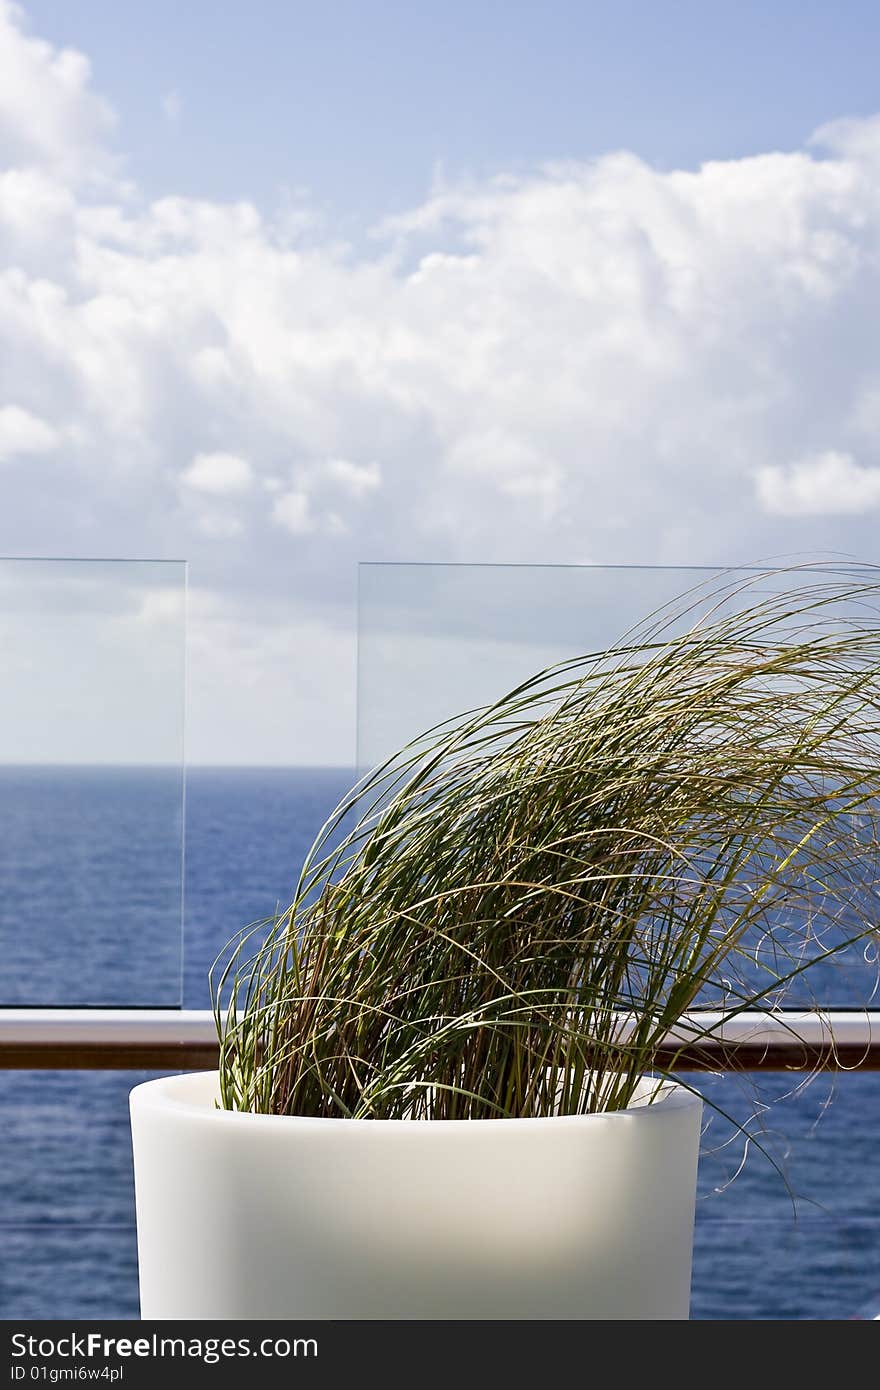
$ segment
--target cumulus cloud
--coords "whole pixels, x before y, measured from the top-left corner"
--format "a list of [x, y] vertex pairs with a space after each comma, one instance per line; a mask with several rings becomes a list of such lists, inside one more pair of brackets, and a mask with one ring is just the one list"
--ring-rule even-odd
[[0, 164], [43, 168], [64, 179], [80, 180], [87, 174], [108, 170], [113, 163], [103, 143], [115, 121], [109, 104], [90, 88], [91, 69], [87, 56], [73, 49], [58, 49], [28, 32], [23, 9], [9, 0], [0, 0]]
[[58, 431], [43, 420], [16, 405], [0, 406], [0, 462], [22, 456], [44, 453], [56, 447], [59, 439]]
[[[195, 583], [247, 629], [288, 629], [290, 593], [309, 600], [296, 631], [342, 634], [319, 645], [325, 659], [350, 645], [356, 559], [692, 564], [748, 562], [761, 555], [822, 549], [873, 555], [880, 447], [880, 373], [874, 348], [880, 309], [880, 119], [837, 122], [799, 149], [660, 172], [630, 153], [434, 187], [420, 207], [383, 225], [358, 253], [320, 235], [320, 222], [244, 202], [223, 204], [176, 195], [145, 202], [134, 187], [112, 181], [111, 113], [92, 87], [83, 55], [65, 54], [27, 33], [20, 11], [0, 0], [0, 337], [4, 400], [65, 445], [44, 450], [37, 469], [20, 451], [4, 464], [1, 524], [11, 549], [188, 555]], [[292, 728], [289, 757], [311, 739]], [[322, 701], [314, 719], [341, 731]], [[291, 654], [291, 684], [305, 652]]]
[[200, 492], [216, 495], [241, 494], [249, 489], [253, 480], [253, 472], [249, 463], [238, 455], [222, 452], [198, 453], [190, 465], [182, 472], [181, 481], [186, 486]]
[[277, 497], [272, 506], [272, 519], [293, 535], [303, 535], [316, 529], [316, 523], [310, 512], [309, 499], [303, 491], [292, 490]]
[[355, 498], [362, 498], [377, 489], [381, 483], [381, 471], [377, 463], [359, 464], [343, 459], [330, 459], [323, 466], [323, 471], [328, 479], [340, 485], [344, 491]]
[[848, 453], [826, 451], [808, 457], [786, 467], [770, 466], [758, 470], [756, 479], [759, 501], [768, 512], [783, 516], [812, 516], [857, 514], [880, 506], [880, 467], [869, 468], [862, 466]]

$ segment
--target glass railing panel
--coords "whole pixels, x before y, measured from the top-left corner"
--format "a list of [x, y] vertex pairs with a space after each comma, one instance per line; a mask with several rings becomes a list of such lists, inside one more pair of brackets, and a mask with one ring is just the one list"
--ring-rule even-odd
[[[127, 1093], [147, 1072], [0, 1071], [0, 1318], [125, 1318], [137, 1316], [137, 1272]], [[196, 768], [189, 773], [187, 792], [187, 894], [186, 1005], [193, 1008], [207, 1007], [207, 969], [220, 947], [242, 927], [289, 903], [298, 869], [315, 833], [353, 781], [351, 768]]]
[[354, 772], [350, 767], [305, 767], [253, 768], [194, 767], [187, 770], [186, 939], [184, 999], [188, 1008], [208, 1007], [208, 971], [219, 950], [246, 926], [262, 921], [291, 902], [302, 861], [322, 825], [353, 784]]
[[[858, 568], [842, 564], [821, 568], [790, 567], [767, 571], [674, 567], [389, 564], [362, 564], [359, 575], [357, 758], [360, 773], [380, 764], [398, 749], [439, 723], [491, 702], [545, 668], [608, 648], [662, 609], [665, 635], [682, 634], [703, 617], [735, 614], [747, 606], [820, 582], [844, 592], [857, 580]], [[787, 1001], [793, 1005], [862, 1006], [870, 1000], [877, 981], [876, 951], [852, 948], [792, 985]], [[843, 597], [822, 617], [826, 631], [851, 617], [865, 605]], [[781, 620], [774, 630], [777, 638], [794, 638], [796, 627]], [[848, 923], [841, 917], [837, 928], [845, 934]]]
[[176, 562], [1, 560], [0, 565], [0, 635], [4, 679], [0, 683], [0, 940], [4, 958], [0, 1005], [173, 1006], [181, 1003], [185, 594], [185, 565]]
[[[711, 1319], [847, 1318], [880, 1295], [880, 1226], [872, 1176], [880, 1140], [880, 1076], [874, 1073], [822, 1075], [806, 1088], [804, 1073], [764, 1073], [754, 1076], [689, 1073], [685, 1079], [705, 1094], [708, 1124], [701, 1156], [695, 1245], [692, 1316]], [[359, 615], [358, 766], [363, 773], [431, 726], [492, 701], [542, 668], [608, 647], [632, 627], [694, 588], [738, 579], [732, 572], [675, 568], [399, 565], [361, 566]], [[855, 951], [814, 975], [812, 990], [791, 990], [788, 1003], [861, 1006], [869, 999], [877, 971]], [[771, 577], [748, 595], [783, 594], [808, 578], [803, 572]], [[733, 592], [724, 597], [721, 611], [734, 612], [746, 596]], [[695, 618], [684, 612], [668, 631], [683, 631]], [[845, 584], [849, 573], [844, 565], [837, 573]]]

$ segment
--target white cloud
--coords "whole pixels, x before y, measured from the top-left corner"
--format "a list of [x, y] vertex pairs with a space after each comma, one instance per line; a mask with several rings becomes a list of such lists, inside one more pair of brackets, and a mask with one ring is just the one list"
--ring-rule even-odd
[[75, 213], [75, 202], [71, 191], [56, 179], [40, 170], [31, 168], [11, 168], [0, 173], [0, 227], [9, 237], [25, 239], [32, 244], [34, 236], [42, 240], [52, 236], [57, 237], [65, 222], [69, 223]]
[[758, 498], [763, 508], [769, 513], [787, 517], [859, 514], [880, 506], [880, 467], [863, 467], [848, 453], [827, 451], [809, 456], [788, 466], [769, 466], [759, 469], [756, 476]]
[[19, 456], [45, 453], [55, 448], [59, 441], [58, 431], [45, 421], [16, 405], [0, 406], [0, 462], [6, 462]]
[[336, 483], [353, 498], [359, 499], [376, 490], [381, 484], [381, 471], [377, 463], [359, 464], [340, 458], [326, 461], [322, 470], [325, 477]]
[[291, 490], [275, 498], [272, 508], [272, 519], [293, 535], [304, 535], [316, 529], [316, 522], [311, 513], [308, 496], [302, 491]]
[[222, 349], [215, 347], [207, 347], [197, 350], [193, 355], [191, 369], [198, 383], [207, 389], [224, 385], [232, 385], [234, 381], [234, 372], [228, 356]]
[[248, 461], [238, 455], [222, 452], [198, 453], [180, 477], [185, 486], [200, 492], [221, 496], [242, 494], [251, 487], [253, 480], [253, 471]]
[[77, 179], [110, 169], [113, 163], [103, 142], [115, 122], [108, 103], [90, 89], [91, 71], [87, 57], [73, 49], [59, 49], [27, 32], [24, 9], [8, 0], [0, 0], [0, 164], [43, 167], [66, 179]]
[[451, 471], [467, 486], [467, 481], [482, 477], [504, 497], [533, 500], [539, 504], [539, 514], [546, 520], [551, 520], [562, 499], [562, 480], [552, 454], [506, 430], [495, 427], [485, 430], [475, 430], [455, 444], [450, 450], [448, 464]]
[[[0, 0], [0, 343], [4, 400], [64, 439], [64, 449], [46, 444], [39, 468], [4, 470], [0, 549], [189, 556], [194, 582], [223, 608], [269, 614], [282, 631], [281, 595], [310, 595], [300, 634], [350, 623], [356, 559], [730, 564], [768, 554], [821, 549], [874, 555], [880, 451], [876, 325], [880, 318], [880, 119], [835, 123], [802, 149], [708, 163], [696, 170], [658, 171], [629, 153], [437, 187], [421, 206], [379, 230], [369, 252], [346, 250], [308, 214], [172, 196], [149, 202], [112, 180], [111, 113], [91, 87], [87, 63], [26, 35], [21, 13]], [[313, 708], [316, 721], [330, 719], [326, 700]]]

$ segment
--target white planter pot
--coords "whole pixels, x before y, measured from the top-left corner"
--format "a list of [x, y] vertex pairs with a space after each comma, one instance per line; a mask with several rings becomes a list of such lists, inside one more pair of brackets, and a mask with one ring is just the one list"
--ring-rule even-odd
[[180, 1075], [141, 1084], [131, 1093], [142, 1317], [152, 1319], [663, 1319], [688, 1317], [696, 1169], [701, 1115], [701, 1101], [681, 1087], [668, 1086], [657, 1102], [644, 1103], [658, 1083], [645, 1081], [633, 1107], [611, 1115], [470, 1121], [344, 1120], [255, 1115], [215, 1109], [217, 1074]]

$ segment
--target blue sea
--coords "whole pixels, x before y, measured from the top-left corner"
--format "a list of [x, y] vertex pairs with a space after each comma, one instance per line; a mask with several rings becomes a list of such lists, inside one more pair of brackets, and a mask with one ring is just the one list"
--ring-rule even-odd
[[[0, 768], [0, 1004], [207, 1006], [207, 968], [219, 948], [237, 931], [288, 901], [301, 859], [317, 829], [353, 779], [343, 769], [190, 769], [187, 780], [184, 932], [181, 958], [180, 785], [168, 772], [115, 769]], [[837, 1319], [851, 1317], [880, 1293], [880, 1072], [821, 1077], [801, 1090], [799, 1075], [771, 1074], [758, 1078], [700, 1078], [699, 1084], [717, 1107], [741, 1118], [767, 1103], [760, 1143], [784, 1170], [783, 1177], [755, 1143], [745, 1154], [738, 1132], [714, 1114], [704, 1139], [695, 1245], [692, 1314], [699, 1319]], [[127, 1094], [144, 1073], [0, 1072], [0, 1316], [9, 1320], [137, 1317], [137, 1278]], [[832, 1003], [848, 1002], [840, 979]]]

